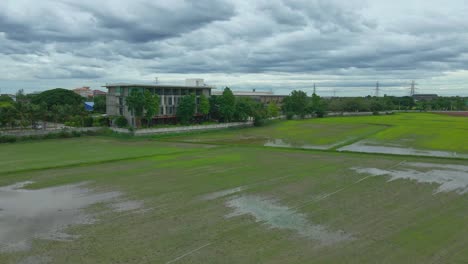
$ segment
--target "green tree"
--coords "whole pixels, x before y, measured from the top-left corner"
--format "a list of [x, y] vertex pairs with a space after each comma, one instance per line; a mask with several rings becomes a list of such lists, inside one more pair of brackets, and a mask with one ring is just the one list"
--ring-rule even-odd
[[0, 95], [0, 102], [3, 102], [14, 103], [14, 101], [10, 96], [6, 95]]
[[247, 121], [247, 119], [253, 115], [253, 104], [255, 103], [251, 98], [245, 97], [240, 97], [236, 99], [234, 115], [233, 117], [235, 121]]
[[253, 102], [252, 106], [251, 104], [252, 115], [254, 119], [254, 126], [260, 126], [264, 125], [268, 114], [267, 109], [262, 103], [257, 102]]
[[294, 114], [299, 116], [303, 118], [307, 112], [308, 100], [307, 94], [305, 92], [298, 90], [293, 90], [290, 95], [284, 99], [283, 104], [283, 111], [288, 114]]
[[49, 90], [42, 92], [31, 99], [32, 104], [38, 104], [45, 103], [48, 109], [51, 109], [53, 105], [70, 105], [83, 107], [84, 98], [70, 90], [59, 88]]
[[187, 124], [192, 120], [193, 116], [195, 113], [196, 104], [195, 100], [195, 96], [196, 95], [192, 94], [191, 95], [187, 95], [182, 97], [177, 108], [177, 114], [176, 112], [177, 117], [182, 124]]
[[267, 113], [268, 117], [277, 117], [279, 114], [280, 109], [276, 103], [274, 102], [269, 102], [267, 106]]
[[209, 114], [210, 110], [210, 102], [206, 96], [202, 94], [201, 94], [199, 98], [200, 101], [199, 106], [199, 113], [200, 113], [206, 116], [207, 115]]
[[126, 103], [128, 110], [132, 115], [135, 119], [135, 125], [138, 127], [140, 123], [141, 118], [142, 118], [144, 113], [145, 97], [143, 93], [135, 89], [133, 89], [130, 94], [130, 95], [126, 97]]
[[213, 95], [209, 98], [210, 109], [209, 110], [209, 118], [212, 119], [219, 120], [221, 117], [220, 109], [221, 101], [221, 96], [217, 96]]
[[150, 126], [153, 117], [158, 114], [159, 110], [160, 100], [159, 96], [156, 94], [153, 95], [149, 90], [145, 90], [144, 95], [144, 100], [145, 98], [144, 105], [144, 114], [147, 124], [147, 126]]
[[95, 95], [93, 99], [94, 103], [94, 112], [99, 113], [106, 113], [106, 96], [104, 95], [97, 95], [96, 97]]
[[219, 110], [221, 118], [224, 122], [229, 122], [233, 120], [235, 109], [235, 101], [236, 103], [235, 97], [230, 88], [226, 87], [224, 90], [222, 95], [220, 99]]
[[14, 104], [6, 103], [0, 103], [0, 126], [2, 127], [6, 127], [8, 126], [13, 127], [18, 117], [18, 113], [16, 109], [13, 105]]

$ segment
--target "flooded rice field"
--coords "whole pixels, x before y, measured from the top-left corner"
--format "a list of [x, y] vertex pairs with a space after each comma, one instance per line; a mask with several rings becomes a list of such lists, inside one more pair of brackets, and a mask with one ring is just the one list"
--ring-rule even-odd
[[461, 165], [441, 164], [424, 163], [416, 162], [408, 162], [400, 164], [399, 169], [389, 169], [369, 168], [355, 167], [351, 169], [357, 172], [365, 174], [369, 174], [373, 176], [389, 176], [391, 181], [402, 179], [414, 180], [420, 183], [425, 183], [438, 184], [439, 186], [434, 193], [455, 191], [460, 194], [468, 193], [468, 166]]
[[127, 211], [137, 209], [142, 207], [142, 203], [137, 201], [122, 201], [120, 192], [111, 192], [97, 193], [90, 189], [85, 187], [87, 183], [83, 183], [35, 190], [27, 190], [23, 188], [33, 182], [23, 182], [8, 186], [0, 187], [0, 252], [5, 252], [20, 251], [29, 249], [33, 239], [39, 239], [65, 241], [71, 240], [76, 237], [66, 233], [66, 228], [72, 225], [91, 224], [95, 222], [96, 218], [91, 214], [85, 212], [85, 208], [98, 203], [108, 203], [113, 210], [119, 212]]
[[418, 156], [441, 157], [464, 158], [468, 158], [468, 154], [463, 154], [455, 152], [444, 151], [426, 150], [422, 150], [411, 148], [400, 147], [390, 146], [381, 146], [371, 145], [371, 143], [367, 141], [359, 141], [359, 142], [339, 148], [338, 151], [346, 151], [368, 153], [393, 154], [396, 155], [413, 155]]
[[226, 205], [234, 210], [234, 211], [226, 216], [228, 218], [244, 215], [250, 215], [254, 217], [256, 222], [260, 222], [272, 228], [284, 229], [294, 231], [300, 235], [318, 242], [322, 245], [331, 245], [342, 241], [351, 240], [352, 236], [342, 231], [330, 231], [326, 226], [311, 223], [308, 219], [306, 215], [297, 212], [289, 207], [280, 205], [276, 201], [256, 196], [247, 195], [245, 196], [239, 196], [227, 201]]

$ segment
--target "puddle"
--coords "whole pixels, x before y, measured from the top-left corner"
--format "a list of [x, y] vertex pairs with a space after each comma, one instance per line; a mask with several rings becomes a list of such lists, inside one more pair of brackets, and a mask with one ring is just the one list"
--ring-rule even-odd
[[[414, 180], [420, 183], [426, 183], [439, 184], [438, 188], [434, 193], [455, 191], [460, 194], [468, 193], [468, 166], [447, 164], [447, 165], [442, 164], [420, 163], [404, 163], [400, 166], [407, 166], [406, 168], [389, 170], [374, 168], [364, 168], [356, 167], [351, 169], [359, 173], [368, 174], [375, 176], [390, 176], [389, 182], [399, 179], [405, 179]], [[424, 169], [424, 171], [412, 169], [417, 168]]]
[[288, 143], [281, 139], [270, 139], [264, 145], [264, 146], [273, 147], [293, 148], [292, 144]]
[[334, 144], [324, 145], [319, 145], [303, 144], [289, 143], [288, 141], [281, 139], [270, 139], [263, 145], [269, 147], [288, 148], [311, 149], [314, 150], [327, 150], [344, 143], [346, 141], [342, 142], [339, 142]]
[[[69, 241], [76, 238], [69, 234], [65, 233], [65, 229], [71, 225], [86, 224], [93, 224], [96, 220], [92, 215], [85, 213], [83, 209], [91, 205], [101, 202], [112, 202], [121, 197], [121, 193], [117, 192], [95, 193], [91, 189], [85, 188], [86, 183], [82, 183], [56, 187], [34, 190], [26, 190], [21, 188], [33, 182], [23, 182], [8, 186], [0, 187], [0, 252], [5, 252], [20, 251], [30, 249], [32, 239], [40, 239], [64, 241]], [[115, 211], [123, 211], [133, 208], [130, 203], [123, 207], [124, 202], [116, 204]]]
[[415, 155], [419, 156], [442, 157], [464, 158], [468, 158], [468, 154], [462, 154], [455, 152], [444, 151], [424, 150], [420, 150], [412, 148], [395, 147], [387, 146], [382, 146], [368, 145], [369, 143], [365, 141], [359, 141], [359, 142], [339, 148], [338, 151], [349, 151], [353, 152], [374, 153], [390, 154], [399, 155]]
[[136, 201], [130, 200], [132, 201], [124, 201], [116, 203], [111, 204], [111, 208], [116, 212], [123, 212], [140, 209], [143, 207], [143, 202], [141, 201]]
[[274, 201], [255, 196], [239, 196], [227, 202], [226, 205], [234, 210], [234, 211], [226, 216], [228, 218], [244, 215], [251, 215], [256, 218], [256, 222], [261, 222], [273, 228], [276, 228], [292, 230], [305, 237], [317, 241], [323, 245], [330, 245], [335, 243], [352, 239], [351, 235], [347, 234], [342, 231], [330, 231], [324, 226], [310, 223], [305, 215], [297, 212], [296, 211], [285, 206], [279, 205]]
[[201, 200], [212, 200], [216, 199], [243, 191], [247, 189], [247, 187], [243, 186], [242, 186], [234, 188], [215, 192], [202, 196]]

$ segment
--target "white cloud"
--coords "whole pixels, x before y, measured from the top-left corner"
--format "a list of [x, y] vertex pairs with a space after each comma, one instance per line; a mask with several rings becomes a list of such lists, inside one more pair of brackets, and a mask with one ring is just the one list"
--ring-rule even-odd
[[196, 1], [171, 0], [165, 1], [99, 1], [83, 0], [79, 2], [68, 0], [53, 1], [3, 0], [0, 4], [0, 89], [12, 92], [17, 89], [37, 90], [55, 87], [59, 85], [70, 88], [83, 85], [96, 85], [119, 81], [147, 82], [158, 76], [162, 82], [180, 82], [187, 77], [205, 77], [207, 81], [220, 86], [228, 85], [236, 89], [272, 89], [279, 93], [287, 93], [292, 89], [310, 89], [315, 81], [325, 94], [336, 90], [343, 95], [369, 95], [376, 81], [380, 81], [383, 91], [388, 94], [403, 95], [410, 81], [415, 78], [420, 85], [420, 91], [452, 95], [459, 94], [468, 95], [468, 62], [468, 31], [467, 8], [462, 0], [440, 1], [404, 0], [382, 1], [369, 0], [333, 1], [320, 0]]

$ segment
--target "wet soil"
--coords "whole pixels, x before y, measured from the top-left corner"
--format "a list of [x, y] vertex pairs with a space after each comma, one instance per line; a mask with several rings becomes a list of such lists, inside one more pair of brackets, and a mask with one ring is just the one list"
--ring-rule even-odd
[[40, 239], [64, 241], [72, 240], [75, 236], [66, 233], [66, 228], [72, 225], [87, 224], [93, 224], [96, 220], [93, 215], [86, 213], [84, 209], [94, 204], [103, 202], [108, 203], [114, 202], [110, 206], [119, 212], [140, 208], [143, 205], [139, 202], [129, 201], [121, 201], [121, 192], [113, 192], [97, 193], [90, 189], [85, 187], [87, 183], [83, 183], [35, 190], [27, 190], [23, 188], [33, 182], [23, 182], [8, 186], [0, 187], [0, 252], [12, 252], [26, 250], [30, 248], [32, 239]]
[[260, 222], [272, 228], [275, 228], [291, 230], [296, 232], [300, 235], [309, 239], [317, 241], [322, 245], [331, 245], [342, 241], [351, 240], [352, 236], [342, 231], [330, 231], [326, 226], [311, 223], [308, 219], [306, 215], [289, 208], [289, 207], [280, 205], [275, 201], [256, 196], [245, 195], [233, 198], [226, 203], [226, 205], [234, 210], [234, 211], [226, 216], [228, 218], [243, 215], [250, 215], [254, 217], [256, 222]]
[[359, 141], [359, 142], [339, 148], [338, 151], [346, 151], [368, 153], [393, 154], [396, 155], [411, 155], [420, 156], [441, 157], [464, 158], [468, 158], [468, 154], [463, 154], [455, 152], [444, 151], [424, 150], [420, 150], [412, 148], [397, 147], [389, 146], [382, 146], [370, 145], [365, 141]]
[[369, 174], [373, 176], [390, 176], [389, 182], [400, 179], [404, 179], [413, 180], [420, 183], [435, 183], [439, 185], [435, 193], [444, 192], [449, 192], [454, 191], [460, 194], [468, 193], [468, 166], [451, 164], [437, 164], [427, 163], [410, 162], [406, 163], [402, 163], [398, 169], [390, 169], [368, 168], [357, 167], [351, 168], [356, 172], [365, 174]]

